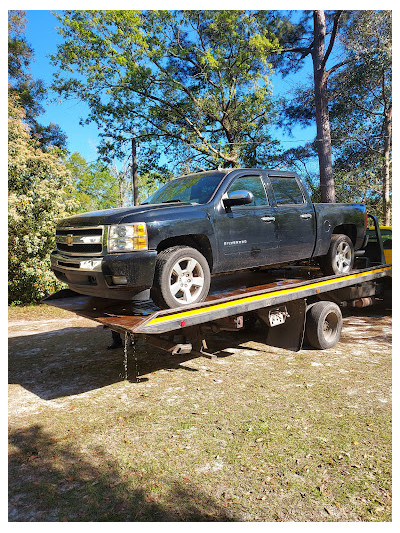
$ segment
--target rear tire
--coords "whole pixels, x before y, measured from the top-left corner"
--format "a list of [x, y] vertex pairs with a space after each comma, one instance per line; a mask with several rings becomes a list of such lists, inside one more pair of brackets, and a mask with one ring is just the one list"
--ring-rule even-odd
[[331, 348], [337, 344], [340, 338], [342, 327], [342, 314], [338, 305], [332, 302], [326, 301], [320, 301], [311, 306], [307, 314], [305, 333], [306, 339], [312, 347], [321, 350]]
[[354, 247], [352, 241], [347, 235], [341, 234], [334, 234], [331, 239], [331, 243], [327, 254], [319, 259], [320, 268], [325, 275], [336, 275], [349, 273], [353, 269], [354, 259]]
[[207, 296], [209, 291], [211, 275], [209, 266], [205, 257], [197, 250], [193, 248], [185, 246], [175, 246], [162, 251], [158, 254], [156, 262], [154, 282], [151, 291], [151, 296], [155, 304], [162, 308], [174, 308], [204, 301]]

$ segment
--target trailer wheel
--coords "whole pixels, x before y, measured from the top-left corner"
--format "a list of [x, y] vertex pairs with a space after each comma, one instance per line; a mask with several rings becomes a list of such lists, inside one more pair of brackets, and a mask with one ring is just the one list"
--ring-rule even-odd
[[185, 246], [175, 246], [162, 251], [158, 254], [156, 264], [154, 282], [151, 291], [151, 296], [154, 302], [161, 308], [174, 308], [185, 305], [197, 303], [205, 300], [209, 290], [211, 277], [208, 263], [205, 257], [197, 250], [193, 248]]
[[342, 327], [342, 314], [340, 309], [337, 304], [327, 301], [320, 301], [311, 306], [307, 314], [305, 333], [307, 340], [312, 347], [322, 350], [331, 348], [337, 344], [340, 338]]
[[318, 259], [322, 272], [327, 275], [346, 274], [352, 270], [354, 262], [354, 247], [352, 241], [347, 235], [341, 234], [333, 234], [331, 241], [330, 246], [326, 255]]

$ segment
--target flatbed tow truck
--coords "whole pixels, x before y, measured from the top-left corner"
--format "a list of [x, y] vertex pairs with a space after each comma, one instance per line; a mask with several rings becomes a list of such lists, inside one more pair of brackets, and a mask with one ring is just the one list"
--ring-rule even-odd
[[373, 222], [377, 237], [372, 246], [367, 244], [356, 259], [356, 269], [347, 274], [323, 277], [318, 267], [308, 264], [263, 271], [244, 272], [214, 277], [208, 299], [204, 302], [172, 309], [160, 310], [151, 301], [145, 302], [124, 301], [90, 297], [75, 293], [69, 289], [61, 290], [47, 298], [44, 303], [73, 312], [81, 316], [91, 319], [116, 332], [125, 335], [125, 349], [127, 344], [141, 338], [146, 343], [166, 351], [173, 355], [189, 353], [214, 359], [216, 355], [208, 351], [206, 337], [209, 333], [238, 330], [253, 325], [258, 321], [265, 329], [265, 344], [295, 351], [300, 350], [305, 342], [317, 349], [331, 348], [339, 341], [342, 327], [342, 307], [365, 307], [391, 296], [392, 264], [385, 264], [382, 241], [376, 217], [369, 215]]

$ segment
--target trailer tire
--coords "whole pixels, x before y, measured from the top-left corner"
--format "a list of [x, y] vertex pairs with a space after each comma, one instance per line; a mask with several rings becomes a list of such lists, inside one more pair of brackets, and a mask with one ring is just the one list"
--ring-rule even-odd
[[319, 258], [319, 264], [321, 269], [324, 274], [329, 276], [332, 275], [344, 274], [348, 273], [352, 270], [354, 262], [354, 246], [351, 240], [347, 235], [341, 234], [332, 235], [330, 246], [326, 255]]
[[320, 301], [311, 306], [307, 313], [305, 333], [306, 339], [310, 345], [314, 348], [322, 350], [331, 348], [337, 344], [340, 338], [342, 327], [342, 314], [338, 305], [332, 302], [326, 301]]
[[162, 308], [174, 308], [204, 301], [208, 294], [209, 290], [211, 277], [209, 265], [205, 257], [197, 250], [193, 248], [185, 246], [175, 246], [164, 250], [159, 253], [156, 261], [154, 281], [151, 290], [151, 296], [155, 304]]

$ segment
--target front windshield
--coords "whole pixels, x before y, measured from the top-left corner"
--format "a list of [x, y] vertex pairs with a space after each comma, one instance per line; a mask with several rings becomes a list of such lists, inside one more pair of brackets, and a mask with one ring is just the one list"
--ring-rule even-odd
[[222, 172], [214, 172], [210, 173], [198, 173], [188, 175], [172, 180], [159, 189], [142, 203], [146, 204], [154, 204], [172, 202], [183, 202], [203, 204], [208, 202], [222, 179], [226, 174]]

